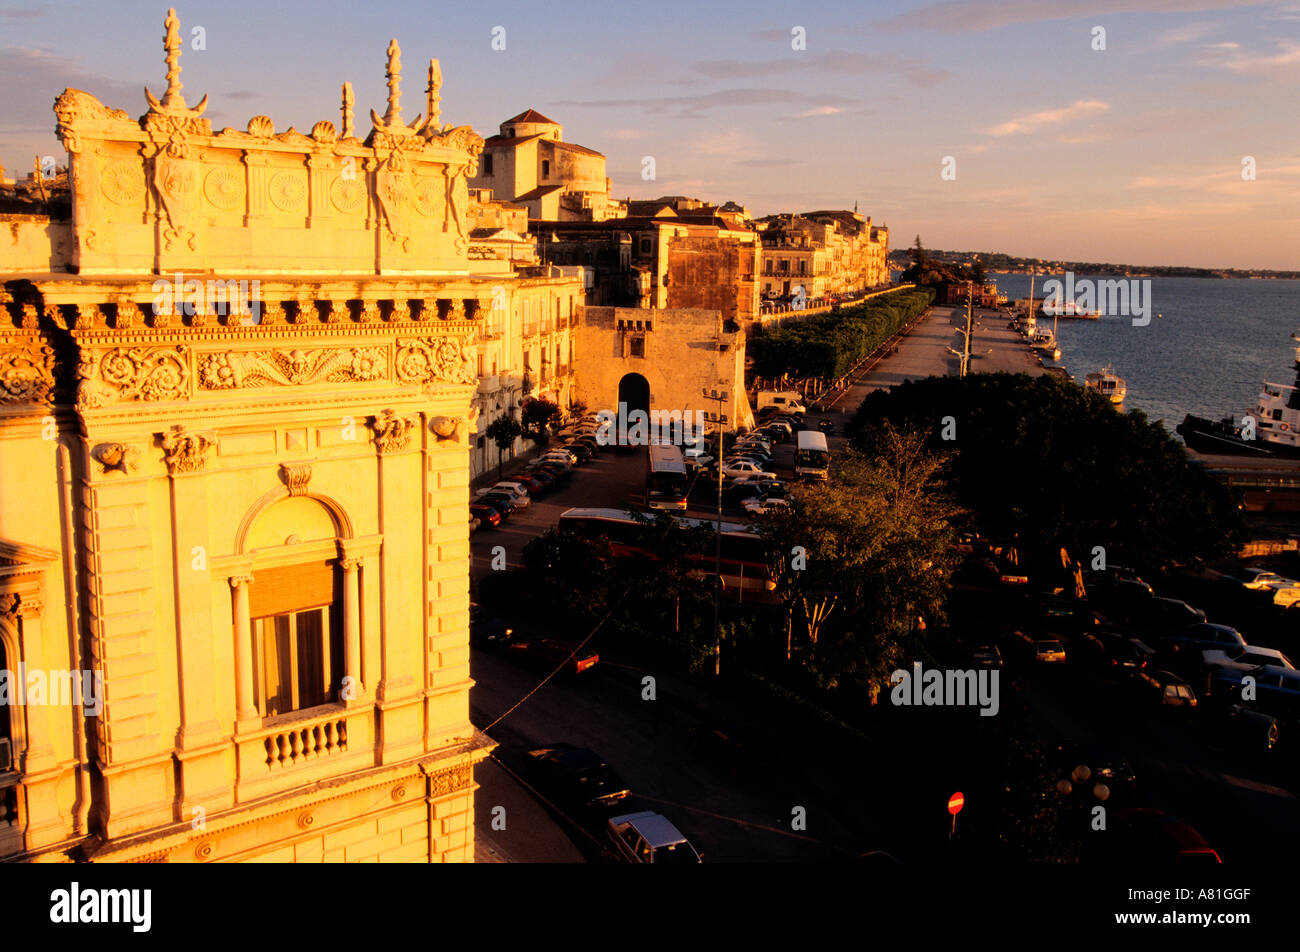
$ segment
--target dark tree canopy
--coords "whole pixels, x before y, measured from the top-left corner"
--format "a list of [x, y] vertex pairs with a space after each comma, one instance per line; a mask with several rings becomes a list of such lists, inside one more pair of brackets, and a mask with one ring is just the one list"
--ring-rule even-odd
[[[852, 440], [868, 453], [884, 438], [879, 421], [925, 430], [933, 449], [955, 451], [949, 478], [959, 504], [975, 513], [980, 531], [1050, 565], [1063, 546], [1073, 559], [1088, 565], [1095, 546], [1103, 546], [1108, 564], [1129, 564], [1141, 569], [1210, 563], [1235, 554], [1245, 537], [1244, 512], [1236, 495], [1189, 460], [1183, 445], [1139, 411], [1119, 413], [1106, 399], [1073, 382], [1050, 375], [975, 374], [965, 378], [945, 377], [913, 381], [868, 396], [848, 430]], [[943, 440], [947, 417], [956, 439]]]

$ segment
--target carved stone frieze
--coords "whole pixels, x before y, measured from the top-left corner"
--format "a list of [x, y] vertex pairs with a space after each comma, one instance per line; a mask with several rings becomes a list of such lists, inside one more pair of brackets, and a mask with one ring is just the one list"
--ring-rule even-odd
[[469, 788], [473, 782], [473, 772], [471, 766], [466, 765], [430, 774], [430, 796], [435, 797], [447, 796], [452, 793]]
[[428, 383], [436, 380], [453, 383], [476, 383], [478, 378], [475, 363], [476, 354], [472, 336], [458, 338], [448, 337], [428, 339], [399, 339], [396, 361], [397, 379], [404, 382]]
[[374, 442], [381, 453], [400, 451], [406, 448], [415, 425], [415, 420], [398, 416], [392, 409], [386, 409], [378, 416], [370, 418], [370, 426], [374, 434]]
[[197, 472], [203, 469], [209, 450], [216, 445], [216, 439], [208, 435], [190, 432], [184, 425], [176, 425], [166, 434], [159, 434], [160, 441], [168, 471], [172, 474]]
[[56, 362], [53, 348], [34, 342], [23, 344], [0, 344], [0, 403], [52, 403], [56, 379]]
[[77, 401], [80, 408], [95, 408], [111, 399], [155, 401], [178, 400], [188, 396], [190, 374], [186, 349], [179, 345], [171, 347], [119, 347], [100, 353], [86, 352], [77, 373], [81, 379]]
[[231, 351], [204, 354], [198, 358], [198, 386], [205, 390], [224, 390], [244, 387], [297, 386], [328, 382], [366, 382], [386, 378], [388, 371], [388, 361], [384, 348], [333, 348], [308, 350], [239, 352]]

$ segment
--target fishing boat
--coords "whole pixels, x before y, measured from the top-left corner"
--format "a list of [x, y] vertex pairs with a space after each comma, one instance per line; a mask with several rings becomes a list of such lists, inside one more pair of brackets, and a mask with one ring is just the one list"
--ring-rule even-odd
[[1046, 317], [1069, 319], [1099, 320], [1102, 315], [1100, 308], [1089, 310], [1073, 300], [1068, 300], [1058, 303], [1054, 298], [1044, 302], [1041, 308], [1041, 313]]
[[1061, 356], [1061, 351], [1053, 331], [1044, 328], [1036, 331], [1030, 339], [1030, 347], [1045, 358], [1049, 358], [1053, 360], [1059, 360]]
[[[1296, 381], [1293, 385], [1265, 382], [1254, 409], [1239, 420], [1228, 416], [1218, 422], [1188, 414], [1176, 430], [1188, 447], [1199, 452], [1238, 455], [1267, 455], [1300, 456], [1300, 345], [1295, 352]], [[1300, 335], [1292, 334], [1292, 339], [1300, 342]]]
[[1100, 371], [1087, 374], [1085, 378], [1085, 386], [1107, 398], [1114, 404], [1122, 404], [1126, 396], [1126, 382], [1115, 374], [1111, 366], [1108, 365]]

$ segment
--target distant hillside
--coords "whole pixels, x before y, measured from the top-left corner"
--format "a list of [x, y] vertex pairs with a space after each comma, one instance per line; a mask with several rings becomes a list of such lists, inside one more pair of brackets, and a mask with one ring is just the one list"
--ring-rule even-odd
[[[1058, 273], [1069, 271], [1079, 274], [1099, 274], [1129, 277], [1161, 276], [1168, 277], [1289, 279], [1300, 279], [1300, 271], [1277, 271], [1265, 269], [1216, 269], [1175, 266], [1141, 266], [1109, 263], [1054, 260], [1022, 257], [995, 252], [949, 251], [926, 248], [925, 253], [930, 261], [946, 265], [970, 267], [976, 256], [981, 258], [986, 272], [1019, 273]], [[911, 249], [895, 249], [888, 254], [891, 267], [904, 269], [912, 266]]]

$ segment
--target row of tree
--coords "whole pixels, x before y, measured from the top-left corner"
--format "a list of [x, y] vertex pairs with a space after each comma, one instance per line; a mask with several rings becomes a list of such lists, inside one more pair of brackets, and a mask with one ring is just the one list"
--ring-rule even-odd
[[779, 377], [783, 375], [799, 378], [819, 377], [829, 381], [843, 376], [858, 360], [867, 355], [933, 303], [935, 290], [909, 288], [876, 297], [839, 310], [794, 321], [783, 327], [766, 330], [749, 341], [748, 352], [753, 361], [754, 372], [761, 377]]

